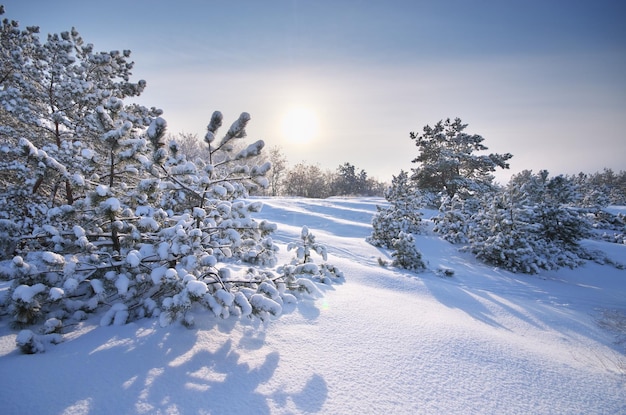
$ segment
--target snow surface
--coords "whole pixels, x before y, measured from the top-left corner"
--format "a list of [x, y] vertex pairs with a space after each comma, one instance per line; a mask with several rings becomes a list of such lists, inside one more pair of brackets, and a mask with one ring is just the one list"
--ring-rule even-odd
[[[591, 263], [575, 270], [565, 269], [533, 276], [516, 274], [486, 266], [432, 234], [415, 237], [430, 271], [418, 274], [379, 266], [378, 257], [390, 260], [389, 252], [369, 245], [363, 240], [372, 231], [369, 224], [379, 199], [312, 199], [265, 199], [260, 217], [279, 224], [274, 240], [281, 248], [279, 263], [287, 262], [293, 254], [284, 248], [299, 237], [304, 224], [328, 250], [329, 262], [344, 272], [346, 283], [322, 287], [324, 297], [286, 306], [282, 316], [268, 323], [234, 319], [220, 320], [211, 313], [197, 314], [193, 330], [178, 325], [162, 328], [154, 318], [124, 325], [100, 327], [97, 316], [85, 321], [59, 345], [47, 346], [45, 354], [23, 355], [16, 348], [16, 331], [9, 328], [6, 316], [0, 322], [0, 401], [2, 414], [302, 414], [626, 414], [626, 357], [617, 335], [597, 323], [607, 310], [618, 316], [626, 314], [626, 271]], [[625, 261], [626, 246], [588, 240], [588, 246], [606, 251], [612, 259]], [[437, 277], [437, 268], [455, 271], [452, 277]]]

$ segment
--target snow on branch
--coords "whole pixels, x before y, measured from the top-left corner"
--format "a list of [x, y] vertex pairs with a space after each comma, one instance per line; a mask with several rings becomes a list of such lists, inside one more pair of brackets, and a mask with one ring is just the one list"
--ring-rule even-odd
[[[230, 140], [244, 137], [250, 114], [244, 113], [233, 123], [218, 148], [212, 145], [215, 134], [222, 123], [222, 113], [215, 112], [207, 129], [206, 142], [211, 149], [209, 160], [189, 159], [175, 151], [176, 145], [165, 146], [162, 139], [167, 123], [154, 112], [131, 116], [120, 100], [107, 96], [104, 103], [93, 107], [90, 120], [97, 131], [90, 146], [80, 142], [75, 151], [94, 163], [80, 170], [74, 165], [72, 175], [84, 194], [75, 204], [51, 207], [38, 219], [32, 234], [22, 236], [8, 247], [19, 252], [2, 273], [14, 281], [2, 308], [21, 326], [43, 324], [41, 332], [55, 334], [54, 343], [61, 340], [60, 334], [91, 314], [97, 315], [102, 326], [117, 325], [148, 317], [157, 319], [161, 325], [178, 324], [192, 326], [195, 314], [204, 308], [220, 319], [233, 316], [267, 321], [280, 315], [285, 304], [322, 295], [316, 284], [343, 280], [343, 274], [334, 266], [325, 262], [318, 265], [313, 262], [312, 254], [328, 260], [327, 248], [318, 243], [307, 227], [303, 227], [300, 241], [288, 247], [297, 251], [293, 263], [275, 269], [278, 248], [271, 236], [277, 229], [275, 224], [258, 218], [262, 202], [246, 200], [248, 189], [268, 184], [265, 175], [271, 168], [269, 161], [255, 166], [249, 160], [262, 154], [264, 142], [259, 139], [233, 155]], [[20, 143], [26, 154], [43, 164], [65, 173], [65, 166], [24, 138]], [[17, 343], [27, 353], [43, 351], [50, 339], [24, 331]], [[242, 264], [250, 268], [235, 272]], [[106, 160], [102, 170], [97, 161]]]

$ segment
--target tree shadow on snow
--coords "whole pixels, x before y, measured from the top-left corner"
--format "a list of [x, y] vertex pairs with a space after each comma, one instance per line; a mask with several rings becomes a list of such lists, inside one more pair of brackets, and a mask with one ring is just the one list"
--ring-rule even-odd
[[280, 355], [276, 352], [268, 353], [259, 366], [251, 367], [248, 363], [240, 362], [241, 354], [232, 349], [232, 340], [228, 339], [214, 352], [204, 349], [196, 352], [183, 363], [171, 362], [161, 374], [150, 383], [144, 394], [140, 395], [139, 405], [151, 411], [169, 411], [174, 408], [193, 413], [204, 411], [225, 414], [238, 414], [249, 413], [268, 414], [270, 410], [266, 396], [256, 391], [259, 385], [271, 379], [278, 365]]
[[539, 330], [552, 330], [559, 333], [562, 341], [576, 341], [577, 336], [582, 335], [595, 342], [608, 344], [602, 333], [595, 327], [597, 323], [590, 315], [587, 319], [581, 317], [577, 307], [568, 303], [566, 299], [559, 297], [558, 286], [552, 287], [554, 291], [545, 285], [552, 282], [537, 279], [531, 275], [520, 278], [506, 275], [484, 276], [476, 286], [468, 286], [456, 276], [449, 278], [424, 275], [420, 279], [436, 300], [447, 307], [460, 310], [477, 320], [495, 327], [509, 331], [513, 329], [506, 326], [502, 317], [508, 315]]
[[422, 277], [421, 280], [436, 300], [448, 307], [454, 309], [458, 309], [466, 313], [475, 319], [495, 327], [504, 328], [502, 325], [492, 318], [491, 312], [479, 301], [455, 281], [445, 279], [438, 277], [429, 276]]
[[[2, 401], [7, 413], [36, 413], [42, 408], [30, 407], [41, 400], [30, 403], [27, 397], [34, 390], [46, 390], [46, 413], [130, 413], [137, 414], [170, 413], [270, 414], [272, 406], [290, 405], [297, 412], [318, 413], [327, 399], [328, 391], [324, 378], [313, 373], [304, 386], [294, 389], [294, 385], [268, 385], [280, 363], [280, 352], [265, 347], [265, 330], [243, 322], [232, 332], [233, 323], [226, 320], [212, 326], [205, 321], [200, 322], [201, 328], [190, 330], [181, 326], [159, 327], [156, 322], [144, 321], [124, 326], [98, 328], [77, 339], [60, 345], [43, 354], [8, 360], [6, 369], [12, 372], [15, 394]], [[22, 378], [18, 367], [24, 363], [41, 366], [42, 370], [28, 369]], [[27, 374], [38, 373], [37, 379], [32, 379]], [[102, 331], [109, 331], [111, 336], [102, 335]]]
[[302, 300], [295, 303], [283, 305], [283, 314], [289, 314], [297, 312], [306, 320], [311, 322], [317, 320], [321, 314], [319, 309], [312, 300]]
[[147, 389], [139, 396], [138, 407], [143, 407], [149, 412], [168, 412], [174, 409], [186, 413], [196, 413], [207, 412], [219, 414], [271, 414], [270, 400], [279, 405], [285, 405], [289, 399], [303, 412], [318, 412], [327, 398], [327, 384], [319, 375], [313, 375], [300, 392], [290, 394], [283, 392], [284, 388], [267, 393], [263, 391], [263, 385], [272, 379], [279, 364], [280, 356], [276, 350], [264, 355], [260, 364], [253, 364], [246, 362], [241, 350], [233, 348], [233, 341], [229, 338], [215, 351], [204, 349], [196, 351], [189, 357], [181, 357], [182, 363], [175, 360], [169, 363], [163, 372], [151, 382]]

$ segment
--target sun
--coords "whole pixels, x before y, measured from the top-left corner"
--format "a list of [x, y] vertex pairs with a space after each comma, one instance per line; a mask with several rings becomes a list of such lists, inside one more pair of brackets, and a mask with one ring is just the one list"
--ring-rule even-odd
[[281, 125], [283, 137], [291, 142], [302, 143], [308, 142], [312, 140], [317, 136], [319, 128], [319, 123], [315, 113], [307, 108], [300, 107], [296, 108], [293, 108], [284, 114]]

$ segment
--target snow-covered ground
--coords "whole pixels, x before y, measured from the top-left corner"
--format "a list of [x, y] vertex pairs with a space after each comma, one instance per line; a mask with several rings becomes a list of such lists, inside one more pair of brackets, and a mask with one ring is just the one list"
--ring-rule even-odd
[[[281, 246], [281, 261], [288, 261], [287, 243], [297, 238], [305, 224], [329, 250], [329, 262], [339, 267], [346, 275], [346, 283], [324, 287], [324, 297], [300, 303], [269, 324], [197, 315], [195, 328], [188, 329], [178, 325], [160, 329], [157, 321], [148, 319], [123, 326], [99, 327], [97, 317], [65, 337], [65, 342], [37, 355], [23, 355], [15, 348], [15, 331], [9, 330], [7, 318], [0, 319], [0, 413], [5, 414], [367, 414], [626, 414], [626, 363], [624, 334], [606, 329], [626, 313], [626, 271], [591, 263], [574, 270], [565, 269], [533, 276], [514, 274], [484, 265], [431, 234], [416, 238], [431, 271], [418, 274], [380, 266], [377, 258], [390, 259], [387, 252], [365, 243], [377, 199], [310, 199], [266, 199], [260, 216], [280, 225], [274, 240]], [[626, 262], [626, 246], [588, 241], [617, 261]], [[439, 277], [433, 271], [440, 267], [454, 270], [454, 277]]]

